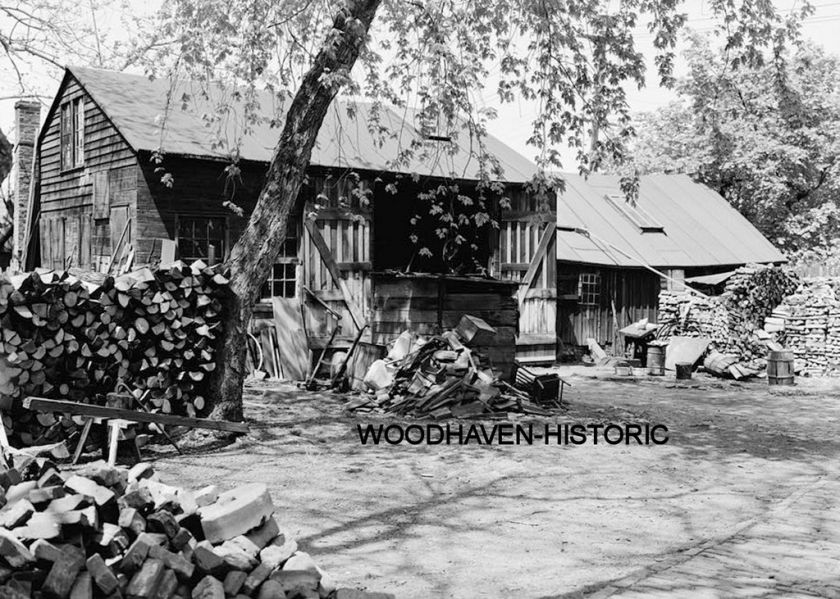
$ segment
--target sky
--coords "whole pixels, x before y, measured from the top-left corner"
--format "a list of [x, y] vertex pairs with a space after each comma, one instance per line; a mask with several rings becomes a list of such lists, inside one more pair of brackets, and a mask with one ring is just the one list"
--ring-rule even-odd
[[[491, 86], [479, 93], [487, 105], [497, 108], [499, 118], [489, 124], [490, 132], [530, 159], [534, 158], [535, 150], [526, 144], [535, 109], [531, 106], [517, 102], [500, 104]], [[811, 0], [816, 10], [806, 21], [803, 28], [803, 35], [833, 53], [840, 54], [840, 36], [836, 35], [840, 23], [840, 0]], [[665, 105], [676, 97], [673, 91], [658, 87], [656, 72], [652, 59], [655, 53], [652, 44], [652, 36], [643, 28], [635, 35], [641, 50], [649, 59], [647, 84], [641, 91], [634, 88], [629, 91], [629, 102], [631, 110], [635, 112], [649, 111]], [[688, 15], [688, 27], [701, 32], [710, 32], [713, 24], [707, 0], [685, 0], [682, 10]], [[15, 84], [7, 78], [7, 84], [0, 86], [0, 128], [14, 141], [14, 99], [7, 97], [16, 94]], [[33, 83], [45, 94], [43, 101], [47, 106], [59, 82], [43, 75], [27, 75]], [[112, 26], [118, 32], [121, 25], [118, 18], [111, 18], [111, 22], [100, 16], [100, 27]], [[781, 11], [789, 10], [796, 5], [797, 0], [774, 0]], [[575, 169], [571, 151], [563, 155], [564, 167], [567, 171]], [[143, 4], [145, 10], [152, 10], [161, 0], [146, 0]], [[679, 58], [676, 63], [677, 77], [685, 71], [685, 62]]]

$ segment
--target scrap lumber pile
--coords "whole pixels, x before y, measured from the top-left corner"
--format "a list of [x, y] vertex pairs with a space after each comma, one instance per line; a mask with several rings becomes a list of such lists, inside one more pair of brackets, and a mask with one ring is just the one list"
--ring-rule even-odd
[[374, 412], [434, 418], [505, 417], [511, 412], [539, 415], [550, 415], [552, 411], [533, 402], [529, 393], [500, 379], [490, 366], [485, 356], [475, 348], [485, 346], [497, 331], [480, 318], [464, 315], [455, 329], [428, 338], [416, 336], [405, 330], [394, 343], [386, 359], [375, 361], [370, 367], [364, 381], [369, 391], [348, 403], [348, 409], [358, 413]]
[[94, 273], [41, 271], [0, 279], [0, 408], [12, 418], [3, 422], [20, 445], [38, 444], [63, 439], [74, 424], [67, 418], [59, 420], [49, 414], [36, 415], [21, 409], [19, 399], [29, 395], [86, 402], [95, 401], [114, 389], [119, 380], [141, 393], [148, 389], [149, 410], [194, 416], [206, 410], [204, 378], [215, 368], [214, 346], [221, 320], [222, 296], [229, 283], [218, 267], [209, 267], [198, 261], [189, 266], [179, 262], [155, 271], [145, 268], [115, 278]]
[[94, 461], [76, 474], [64, 474], [49, 460], [16, 454], [14, 466], [0, 471], [3, 507], [0, 511], [0, 597], [15, 599], [33, 598], [88, 599], [95, 597], [143, 599], [222, 599], [226, 597], [270, 599], [309, 599], [333, 597], [337, 599], [386, 599], [392, 595], [337, 588], [307, 554], [299, 551], [296, 542], [280, 532], [270, 494], [264, 484], [250, 484], [220, 493], [212, 486], [193, 492], [158, 482], [149, 464], [140, 463], [129, 470]]
[[767, 265], [747, 265], [737, 270], [727, 282], [724, 293], [717, 297], [700, 297], [689, 292], [661, 292], [659, 300], [659, 319], [666, 334], [685, 336], [702, 336], [711, 339], [710, 350], [727, 356], [727, 366], [713, 372], [727, 373], [738, 378], [760, 372], [766, 365], [766, 354], [769, 346], [776, 342], [764, 327], [766, 320], [782, 300], [793, 291], [798, 283], [797, 277], [783, 268]]

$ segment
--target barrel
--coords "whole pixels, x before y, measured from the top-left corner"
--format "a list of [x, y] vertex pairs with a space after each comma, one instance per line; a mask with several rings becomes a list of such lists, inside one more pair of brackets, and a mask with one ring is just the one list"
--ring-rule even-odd
[[692, 378], [693, 363], [683, 362], [678, 362], [675, 364], [676, 374], [676, 379], [681, 380], [688, 380]]
[[664, 375], [665, 357], [665, 346], [656, 346], [650, 345], [647, 349], [647, 358], [648, 374], [651, 375], [660, 376]]
[[767, 377], [769, 385], [794, 385], [794, 352], [787, 350], [783, 351], [770, 351], [767, 360]]

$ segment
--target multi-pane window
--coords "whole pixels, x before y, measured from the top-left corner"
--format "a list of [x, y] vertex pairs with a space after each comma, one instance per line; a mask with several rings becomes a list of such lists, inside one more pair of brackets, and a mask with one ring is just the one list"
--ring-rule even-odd
[[583, 306], [599, 306], [600, 281], [600, 275], [597, 273], [581, 273], [579, 280], [579, 303]]
[[84, 135], [85, 113], [85, 104], [82, 97], [62, 104], [60, 114], [60, 144], [61, 166], [63, 170], [81, 166], [84, 162]]
[[293, 223], [289, 223], [287, 236], [267, 281], [261, 291], [261, 298], [266, 299], [274, 297], [292, 298], [296, 296], [297, 270], [299, 238], [297, 234], [297, 226]]
[[208, 263], [214, 263], [222, 261], [225, 257], [227, 246], [226, 242], [227, 236], [226, 217], [202, 217], [186, 215], [178, 215], [178, 234], [177, 239], [179, 259], [190, 262], [199, 259]]

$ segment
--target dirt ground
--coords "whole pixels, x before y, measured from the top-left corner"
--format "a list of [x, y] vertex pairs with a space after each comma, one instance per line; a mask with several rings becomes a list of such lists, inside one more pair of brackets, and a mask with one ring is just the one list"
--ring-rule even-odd
[[646, 422], [668, 426], [670, 440], [666, 445], [498, 446], [365, 446], [360, 443], [355, 424], [393, 421], [373, 416], [353, 417], [342, 410], [345, 397], [301, 392], [288, 385], [249, 387], [246, 408], [252, 433], [227, 447], [180, 456], [160, 448], [156, 465], [165, 481], [193, 487], [262, 481], [269, 485], [283, 526], [343, 585], [393, 592], [400, 598], [697, 597], [840, 597], [840, 472], [838, 427], [840, 388], [834, 381], [801, 380], [795, 388], [769, 388], [764, 381], [741, 384], [704, 379], [678, 385], [674, 380], [617, 380], [588, 368], [565, 372], [574, 387], [566, 392], [567, 409], [556, 422]]

